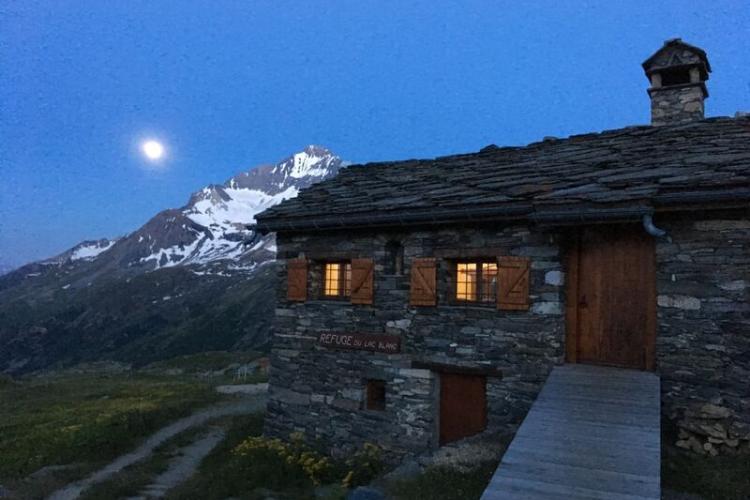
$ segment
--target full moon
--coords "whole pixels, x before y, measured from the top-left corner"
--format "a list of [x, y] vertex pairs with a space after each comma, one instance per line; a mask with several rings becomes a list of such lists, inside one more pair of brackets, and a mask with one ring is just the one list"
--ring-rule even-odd
[[163, 157], [164, 153], [164, 146], [157, 141], [153, 140], [148, 140], [142, 144], [141, 148], [146, 157], [150, 160], [157, 160]]

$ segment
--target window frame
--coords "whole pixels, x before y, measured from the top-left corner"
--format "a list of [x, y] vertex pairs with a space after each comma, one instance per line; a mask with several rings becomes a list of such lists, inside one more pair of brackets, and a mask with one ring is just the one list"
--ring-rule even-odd
[[[321, 298], [324, 300], [342, 300], [340, 301], [350, 300], [351, 296], [352, 272], [352, 265], [351, 260], [341, 259], [336, 260], [328, 260], [322, 262], [322, 277]], [[339, 265], [336, 278], [337, 286], [337, 294], [328, 294], [329, 289], [328, 285], [329, 281], [329, 265]]]
[[[472, 306], [495, 306], [497, 301], [499, 281], [499, 265], [496, 258], [490, 257], [473, 257], [453, 260], [451, 267], [451, 277], [452, 287], [451, 291], [450, 302], [457, 305]], [[460, 265], [473, 264], [476, 266], [475, 277], [475, 292], [472, 298], [459, 298], [459, 271]], [[486, 290], [487, 284], [492, 282], [486, 279], [487, 275], [494, 276], [494, 288], [489, 291]], [[488, 271], [485, 266], [491, 266], [493, 271]]]

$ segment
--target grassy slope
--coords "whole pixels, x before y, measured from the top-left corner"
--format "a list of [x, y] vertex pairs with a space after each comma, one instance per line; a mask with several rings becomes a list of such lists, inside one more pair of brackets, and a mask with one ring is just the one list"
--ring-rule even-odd
[[99, 464], [133, 448], [136, 442], [172, 420], [187, 414], [218, 399], [211, 386], [195, 381], [142, 375], [128, 376], [85, 375], [23, 381], [0, 386], [0, 482], [11, 487], [29, 474], [45, 466], [71, 464], [84, 462], [84, 467], [77, 467], [78, 473], [82, 474]]
[[68, 366], [87, 361], [113, 360], [142, 365], [159, 359], [211, 350], [227, 350], [239, 345], [244, 348], [264, 346], [272, 318], [275, 275], [273, 265], [266, 265], [251, 275], [217, 276], [197, 275], [187, 268], [169, 268], [129, 278], [102, 277], [88, 285], [64, 288], [73, 276], [55, 274], [56, 270], [15, 283], [0, 283], [0, 352], [0, 372], [21, 360], [28, 360], [24, 366], [15, 368], [16, 373], [49, 367]]
[[170, 462], [183, 446], [187, 446], [207, 432], [205, 426], [185, 431], [156, 448], [151, 456], [145, 460], [134, 464], [126, 468], [106, 481], [96, 484], [82, 493], [80, 500], [109, 500], [117, 498], [126, 498], [135, 496], [153, 482], [154, 478], [168, 469]]

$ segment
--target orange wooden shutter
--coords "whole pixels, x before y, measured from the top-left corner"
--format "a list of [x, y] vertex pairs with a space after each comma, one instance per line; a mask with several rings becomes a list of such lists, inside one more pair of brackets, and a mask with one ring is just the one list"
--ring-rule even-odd
[[374, 263], [372, 259], [352, 259], [351, 266], [351, 287], [351, 303], [356, 304], [373, 304], [373, 285]]
[[411, 276], [410, 305], [415, 306], [435, 306], [437, 301], [436, 286], [436, 258], [417, 258], [412, 261]]
[[307, 298], [307, 260], [303, 258], [298, 259], [291, 259], [287, 261], [287, 299], [291, 301], [297, 301], [304, 302]]
[[503, 256], [498, 258], [498, 284], [497, 305], [498, 309], [505, 310], [529, 310], [529, 281], [530, 259], [523, 257], [517, 257]]

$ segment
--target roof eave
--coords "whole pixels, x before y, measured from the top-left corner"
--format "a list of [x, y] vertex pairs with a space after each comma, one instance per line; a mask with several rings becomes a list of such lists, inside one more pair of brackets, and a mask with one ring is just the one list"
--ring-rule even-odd
[[660, 194], [648, 200], [635, 200], [627, 205], [611, 206], [582, 205], [578, 203], [558, 205], [548, 207], [528, 204], [519, 204], [508, 206], [485, 207], [422, 212], [406, 211], [354, 215], [348, 214], [311, 218], [285, 218], [258, 220], [254, 228], [263, 234], [274, 232], [305, 232], [375, 228], [427, 226], [505, 221], [524, 221], [545, 225], [564, 225], [639, 220], [643, 215], [661, 212], [735, 208], [745, 206], [750, 202], [750, 186], [734, 189]]

